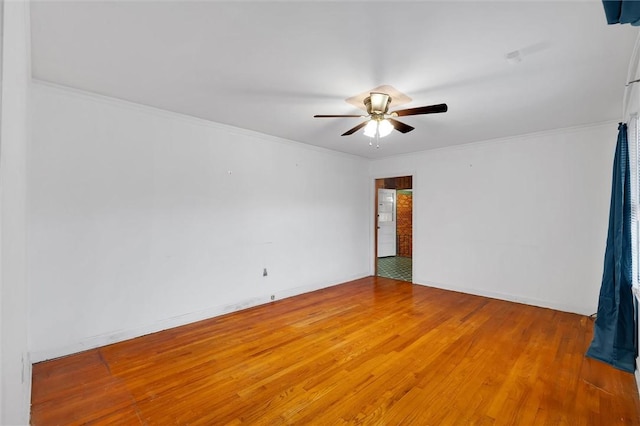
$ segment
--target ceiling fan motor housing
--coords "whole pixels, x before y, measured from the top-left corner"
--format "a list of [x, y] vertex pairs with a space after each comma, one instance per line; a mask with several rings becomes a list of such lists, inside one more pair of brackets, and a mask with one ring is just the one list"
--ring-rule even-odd
[[364, 103], [368, 113], [370, 114], [372, 119], [379, 120], [384, 119], [384, 115], [388, 112], [389, 106], [391, 102], [391, 97], [387, 94], [375, 92], [371, 92], [369, 97], [364, 99]]

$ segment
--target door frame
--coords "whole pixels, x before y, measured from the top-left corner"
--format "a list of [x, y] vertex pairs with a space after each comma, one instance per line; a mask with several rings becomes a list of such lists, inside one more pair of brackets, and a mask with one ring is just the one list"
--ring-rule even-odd
[[[405, 171], [405, 172], [378, 174], [380, 175], [373, 175], [370, 180], [370, 204], [371, 208], [370, 219], [370, 240], [372, 244], [370, 244], [370, 275], [377, 276], [377, 227], [378, 201], [376, 181], [380, 179], [385, 179], [409, 176], [412, 176], [412, 190], [414, 198], [416, 193], [416, 187], [417, 173], [414, 171]], [[415, 203], [412, 203], [412, 259], [415, 258], [415, 246], [414, 242], [416, 237], [416, 208]], [[412, 285], [415, 281], [415, 263], [412, 261]]]

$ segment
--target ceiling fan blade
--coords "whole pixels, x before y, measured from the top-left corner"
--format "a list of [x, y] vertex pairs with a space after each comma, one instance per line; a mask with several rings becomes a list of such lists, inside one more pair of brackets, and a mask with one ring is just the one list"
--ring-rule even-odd
[[388, 118], [389, 122], [393, 125], [394, 128], [402, 133], [407, 133], [415, 129], [414, 128], [414, 127], [408, 125], [391, 118]]
[[333, 118], [352, 117], [366, 117], [366, 115], [314, 115], [314, 118]]
[[368, 120], [367, 120], [352, 128], [347, 131], [340, 136], [345, 136], [350, 135], [356, 132], [365, 126], [370, 121]]
[[398, 110], [391, 113], [392, 116], [405, 116], [426, 114], [437, 113], [441, 113], [445, 112], [449, 109], [446, 104], [439, 104], [435, 105], [420, 107]]

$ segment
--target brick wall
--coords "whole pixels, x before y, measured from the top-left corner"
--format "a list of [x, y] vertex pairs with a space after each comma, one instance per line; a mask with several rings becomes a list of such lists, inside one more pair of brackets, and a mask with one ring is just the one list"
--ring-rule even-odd
[[397, 256], [412, 257], [412, 197], [411, 193], [403, 193], [398, 190], [397, 199], [397, 247]]

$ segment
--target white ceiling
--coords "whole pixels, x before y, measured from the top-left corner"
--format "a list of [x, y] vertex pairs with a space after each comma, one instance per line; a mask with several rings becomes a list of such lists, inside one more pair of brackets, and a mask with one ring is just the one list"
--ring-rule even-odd
[[[607, 26], [601, 1], [392, 1], [193, 1], [65, 1], [32, 1], [31, 12], [33, 78], [41, 80], [370, 158], [375, 158], [514, 135], [620, 119], [628, 65], [639, 28], [617, 25]], [[417, 129], [408, 134], [396, 132], [381, 140], [381, 149], [371, 148], [361, 131], [345, 138], [339, 135], [360, 122], [358, 118], [314, 119], [313, 114], [357, 114], [362, 112], [344, 100], [385, 83], [412, 97], [412, 101], [401, 108], [448, 103], [448, 113], [400, 118]], [[518, 49], [523, 61], [511, 65], [504, 55]]]

